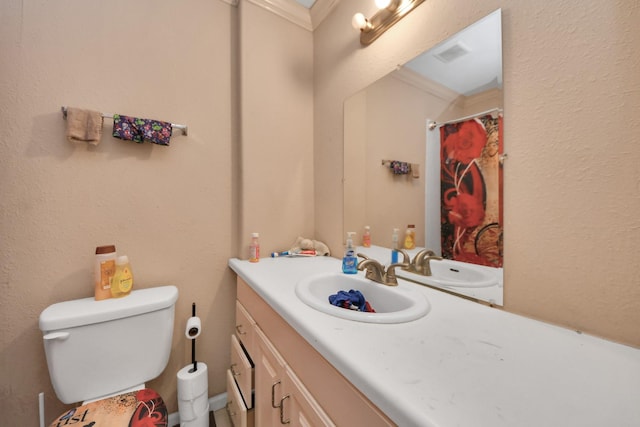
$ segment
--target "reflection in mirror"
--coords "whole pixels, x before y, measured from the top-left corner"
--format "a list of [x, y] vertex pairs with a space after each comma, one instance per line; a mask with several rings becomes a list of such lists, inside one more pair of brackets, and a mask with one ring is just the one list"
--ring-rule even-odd
[[[416, 225], [415, 248], [407, 251], [412, 261], [421, 249], [430, 248], [439, 256], [458, 260], [441, 262], [436, 258], [430, 258], [432, 276], [426, 276], [421, 272], [396, 270], [398, 276], [497, 305], [502, 305], [502, 204], [501, 131], [503, 95], [502, 84], [501, 9], [491, 14], [420, 55], [346, 100], [344, 106], [344, 231], [357, 231], [356, 242], [360, 243], [365, 226], [370, 226], [372, 247], [357, 250], [387, 264], [391, 262], [392, 235], [395, 227], [399, 230], [401, 248], [408, 225]], [[457, 220], [464, 208], [452, 209], [453, 204], [463, 205], [456, 197], [463, 193], [480, 201], [483, 212], [474, 216], [476, 221]], [[450, 142], [462, 135], [477, 133], [475, 128], [487, 130], [482, 148], [475, 145], [473, 158], [466, 158], [458, 147], [466, 141]], [[489, 249], [483, 247], [483, 257], [474, 257], [470, 251], [481, 228], [491, 224], [482, 235], [481, 240], [490, 237]], [[488, 172], [485, 166], [490, 163], [495, 168]], [[487, 140], [495, 150], [490, 152]]]

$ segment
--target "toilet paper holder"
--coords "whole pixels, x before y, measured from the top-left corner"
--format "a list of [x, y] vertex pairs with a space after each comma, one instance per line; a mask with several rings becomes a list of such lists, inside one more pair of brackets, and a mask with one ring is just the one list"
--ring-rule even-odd
[[192, 305], [192, 317], [188, 319], [186, 326], [185, 333], [186, 338], [191, 340], [192, 346], [192, 356], [193, 372], [197, 371], [197, 363], [195, 354], [196, 352], [196, 339], [200, 334], [202, 329], [201, 324], [200, 318], [196, 316], [196, 306], [195, 301]]
[[196, 315], [196, 305], [194, 301], [192, 305], [192, 316], [186, 321], [185, 335], [187, 339], [191, 340], [192, 348], [192, 365], [187, 365], [178, 372], [178, 405], [181, 427], [209, 427], [208, 377], [208, 369], [206, 363], [201, 363], [201, 368], [198, 370], [198, 363], [196, 359], [196, 338], [201, 334], [202, 328], [201, 320]]
[[195, 317], [195, 316], [188, 319], [186, 327], [185, 334], [186, 338], [193, 340], [199, 336], [201, 332], [201, 321], [199, 317]]

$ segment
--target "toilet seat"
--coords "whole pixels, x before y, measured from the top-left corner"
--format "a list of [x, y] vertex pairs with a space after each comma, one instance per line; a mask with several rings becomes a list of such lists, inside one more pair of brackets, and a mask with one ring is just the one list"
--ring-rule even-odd
[[167, 427], [168, 417], [166, 406], [159, 394], [152, 389], [146, 388], [95, 401], [72, 409], [63, 414], [51, 423], [49, 427], [75, 426], [80, 427]]

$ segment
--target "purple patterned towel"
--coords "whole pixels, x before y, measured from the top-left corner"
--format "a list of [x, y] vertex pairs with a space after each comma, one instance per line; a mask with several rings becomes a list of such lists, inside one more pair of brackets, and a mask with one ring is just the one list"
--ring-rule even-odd
[[114, 114], [113, 118], [114, 122], [113, 131], [113, 136], [120, 139], [134, 141], [138, 143], [143, 143], [145, 139], [155, 144], [168, 146], [172, 132], [172, 128], [171, 123], [155, 120], [132, 117], [118, 114]]
[[409, 163], [394, 160], [390, 162], [390, 169], [392, 169], [393, 173], [399, 175], [403, 174], [401, 175], [408, 174], [410, 171], [410, 167]]

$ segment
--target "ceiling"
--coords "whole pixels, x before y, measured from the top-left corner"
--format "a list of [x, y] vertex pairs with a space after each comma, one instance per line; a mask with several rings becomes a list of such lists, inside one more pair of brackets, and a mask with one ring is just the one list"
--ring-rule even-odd
[[297, 3], [308, 9], [310, 9], [312, 7], [316, 0], [296, 0]]
[[340, 0], [249, 0], [250, 2], [291, 22], [307, 30], [312, 31], [328, 16]]
[[463, 30], [407, 63], [407, 67], [423, 76], [451, 89], [457, 93], [468, 96], [494, 88], [502, 88], [502, 56], [501, 33], [501, 13], [493, 13]]

